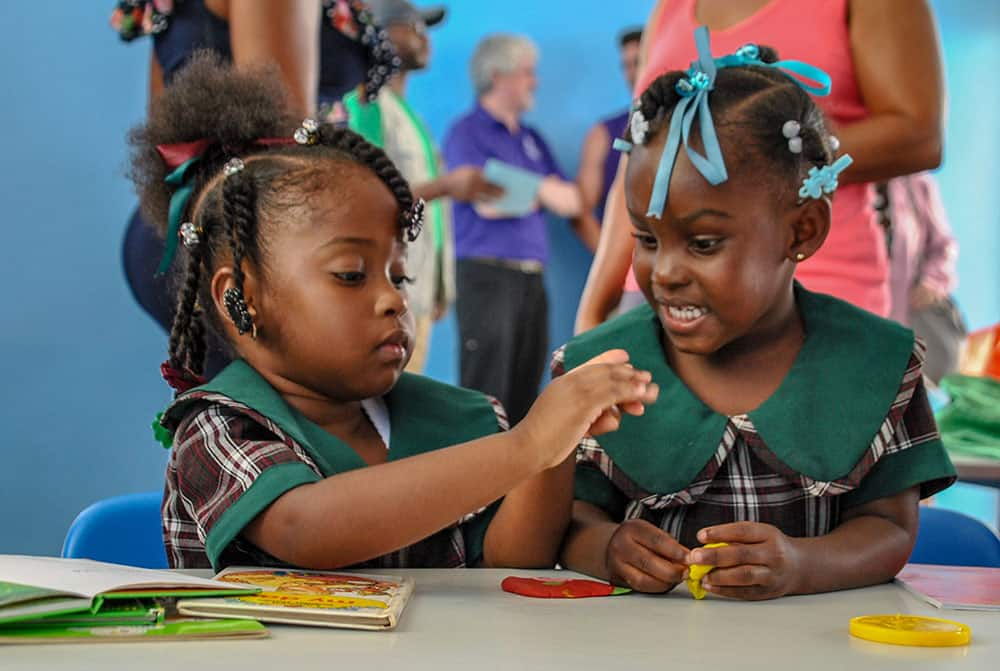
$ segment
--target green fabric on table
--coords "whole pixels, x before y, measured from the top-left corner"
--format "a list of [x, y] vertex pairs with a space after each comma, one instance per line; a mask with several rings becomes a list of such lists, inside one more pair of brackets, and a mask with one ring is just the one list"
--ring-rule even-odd
[[990, 377], [977, 377], [954, 374], [942, 378], [941, 385], [951, 398], [950, 403], [938, 412], [936, 418], [945, 448], [953, 455], [996, 459], [1000, 460], [1000, 382]]

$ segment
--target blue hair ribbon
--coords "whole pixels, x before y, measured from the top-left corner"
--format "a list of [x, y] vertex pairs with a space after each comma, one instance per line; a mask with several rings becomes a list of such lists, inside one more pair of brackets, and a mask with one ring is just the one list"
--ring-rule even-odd
[[[708, 28], [702, 25], [694, 32], [698, 57], [691, 65], [687, 76], [678, 81], [676, 89], [681, 98], [672, 113], [666, 142], [657, 170], [646, 216], [661, 217], [666, 201], [673, 169], [682, 142], [689, 160], [713, 187], [728, 180], [728, 176], [709, 105], [709, 94], [714, 88], [718, 69], [752, 65], [777, 69], [806, 91], [819, 96], [829, 95], [832, 79], [821, 69], [804, 62], [791, 60], [766, 63], [759, 59], [759, 48], [751, 43], [742, 47], [736, 53], [716, 59], [711, 55]], [[692, 125], [697, 117], [704, 155], [692, 148], [689, 141]], [[624, 141], [614, 145], [617, 150], [628, 151], [633, 147]], [[833, 188], [836, 188], [836, 175], [849, 164], [850, 159], [833, 172]], [[824, 175], [821, 189], [828, 193], [824, 185], [829, 184], [828, 171]], [[632, 138], [641, 144], [643, 140]]]
[[629, 142], [623, 138], [615, 138], [612, 144], [613, 149], [621, 152], [628, 153], [632, 150], [633, 144]]

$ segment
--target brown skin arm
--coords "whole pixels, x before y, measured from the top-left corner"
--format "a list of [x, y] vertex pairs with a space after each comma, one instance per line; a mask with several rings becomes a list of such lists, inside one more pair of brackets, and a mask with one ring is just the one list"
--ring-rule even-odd
[[508, 493], [488, 528], [484, 543], [484, 566], [521, 568], [550, 567], [555, 564], [557, 550], [566, 531], [570, 517], [575, 459], [572, 455], [559, 465], [531, 478]]
[[[624, 178], [628, 155], [623, 154], [606, 202], [604, 218], [594, 259], [582, 294], [575, 321], [574, 333], [582, 333], [604, 322], [619, 301], [631, 261], [634, 244], [630, 235], [631, 225], [625, 203]], [[637, 80], [642, 79], [655, 27], [658, 23], [660, 15], [670, 0], [660, 0], [652, 11], [644, 29], [641, 41]]]
[[574, 500], [572, 507], [572, 517], [561, 552], [560, 563], [568, 569], [606, 580], [610, 579], [606, 558], [606, 553], [610, 540], [619, 526], [605, 511], [594, 505], [580, 500]]
[[842, 152], [850, 153], [855, 161], [843, 176], [845, 182], [863, 182], [878, 181], [937, 167], [941, 161], [943, 140], [944, 86], [939, 42], [933, 14], [926, 0], [851, 0], [849, 26], [851, 46], [858, 86], [869, 117], [861, 121], [836, 129]]
[[260, 2], [256, 0], [230, 0], [227, 13], [221, 15], [229, 20], [230, 40], [234, 63], [240, 66], [251, 64], [276, 63], [289, 94], [289, 102], [295, 114], [303, 118], [315, 113], [318, 76], [320, 3], [316, 0], [291, 0], [283, 2]]
[[809, 594], [874, 585], [890, 581], [906, 563], [915, 542], [918, 523], [919, 488], [914, 488], [844, 511], [841, 524], [828, 534], [811, 538], [789, 538], [769, 524], [742, 522], [705, 528], [698, 533], [698, 540], [704, 543], [727, 542], [729, 547], [694, 549], [688, 557], [688, 563], [709, 564], [718, 567], [702, 581], [707, 590], [719, 595], [747, 600], [769, 599], [788, 594]]
[[585, 365], [553, 381], [536, 401], [528, 415], [512, 430], [412, 457], [337, 474], [315, 483], [299, 486], [280, 496], [242, 531], [245, 538], [277, 558], [305, 568], [335, 568], [350, 565], [408, 546], [454, 523], [457, 519], [508, 494], [487, 531], [484, 550], [484, 565], [552, 566], [568, 519], [572, 492], [572, 456], [582, 435], [595, 435], [618, 428], [620, 414], [611, 408], [642, 415], [644, 405], [654, 402], [659, 391], [648, 372], [637, 371], [627, 364], [628, 355], [622, 350], [613, 350], [591, 360], [604, 365]]
[[596, 251], [600, 235], [600, 225], [593, 213], [600, 200], [603, 183], [603, 165], [609, 151], [611, 140], [603, 124], [598, 123], [592, 126], [584, 141], [576, 181], [581, 194], [582, 204], [582, 211], [580, 216], [572, 220], [571, 224], [583, 243], [592, 252]]
[[[455, 522], [464, 511], [475, 510], [498, 499], [539, 468], [519, 451], [517, 432], [512, 431], [402, 460], [354, 470], [295, 488], [281, 496], [244, 529], [243, 534], [249, 541], [273, 555], [294, 565], [309, 568], [334, 568], [351, 565], [414, 543]], [[489, 473], [491, 477], [466, 477], [471, 473]], [[399, 493], [406, 493], [405, 511]]]
[[155, 52], [151, 51], [150, 60], [149, 85], [148, 99], [151, 104], [159, 95], [163, 90], [164, 86], [162, 74], [162, 69], [156, 57]]
[[630, 233], [631, 225], [625, 203], [624, 178], [628, 157], [623, 155], [614, 181], [609, 191], [605, 209], [604, 219], [595, 256], [582, 295], [576, 318], [574, 333], [581, 333], [603, 323], [620, 300], [625, 280], [631, 264], [634, 243]]

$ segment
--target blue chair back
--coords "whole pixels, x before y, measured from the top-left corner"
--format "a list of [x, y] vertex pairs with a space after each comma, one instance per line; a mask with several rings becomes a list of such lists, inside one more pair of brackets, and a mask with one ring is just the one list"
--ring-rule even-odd
[[920, 506], [919, 528], [915, 546], [909, 561], [913, 563], [995, 567], [1000, 567], [1000, 538], [988, 527], [976, 519], [956, 511], [936, 507]]
[[96, 502], [79, 513], [69, 528], [62, 550], [62, 557], [73, 558], [84, 558], [148, 568], [167, 568], [167, 559], [163, 540], [160, 508], [162, 492], [144, 492], [113, 497]]

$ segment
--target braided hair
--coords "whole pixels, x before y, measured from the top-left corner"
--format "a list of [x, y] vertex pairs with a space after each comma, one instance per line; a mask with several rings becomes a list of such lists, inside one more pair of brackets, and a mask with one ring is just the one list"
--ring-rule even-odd
[[[710, 105], [716, 130], [721, 141], [728, 140], [724, 153], [727, 165], [766, 164], [763, 169], [741, 172], [779, 181], [782, 190], [795, 197], [803, 179], [812, 166], [821, 167], [831, 162], [835, 152], [834, 140], [828, 132], [823, 114], [808, 93], [789, 77], [775, 68], [753, 65], [719, 68], [710, 99]], [[649, 123], [644, 142], [667, 128], [672, 112], [682, 98], [675, 87], [689, 73], [682, 71], [671, 71], [659, 76], [642, 94], [635, 104]], [[788, 139], [781, 131], [788, 120], [798, 122], [802, 148], [798, 154], [789, 150]], [[759, 46], [759, 59], [766, 64], [778, 62], [778, 53], [770, 47]], [[696, 124], [692, 129], [692, 140], [701, 143], [700, 126]], [[630, 130], [626, 128], [625, 139], [635, 143]]]
[[[227, 291], [226, 304], [240, 333], [252, 330], [252, 321], [243, 322], [237, 313], [247, 311], [243, 301], [244, 262], [264, 271], [265, 242], [273, 227], [280, 227], [289, 208], [301, 206], [307, 195], [326, 188], [349, 188], [350, 180], [331, 181], [328, 176], [352, 164], [368, 169], [390, 190], [398, 206], [400, 234], [411, 242], [419, 232], [423, 203], [412, 196], [411, 188], [385, 153], [352, 131], [327, 124], [314, 125], [304, 145], [289, 141], [298, 122], [288, 117], [285, 94], [274, 68], [235, 69], [210, 52], [196, 53], [151, 108], [147, 123], [131, 132], [132, 158], [131, 176], [137, 187], [143, 213], [162, 236], [168, 230], [168, 203], [176, 187], [163, 182], [168, 170], [156, 149], [157, 145], [210, 139], [210, 145], [187, 179], [194, 189], [183, 216], [197, 232], [197, 243], [187, 244], [179, 277], [176, 309], [169, 340], [169, 370], [182, 384], [171, 384], [181, 390], [200, 381], [209, 336], [232, 351], [215, 310], [205, 308], [213, 304], [210, 281], [219, 265], [232, 263], [234, 288]], [[235, 157], [242, 159], [241, 169], [231, 171], [225, 166]], [[289, 138], [288, 142], [261, 144], [263, 138]]]

